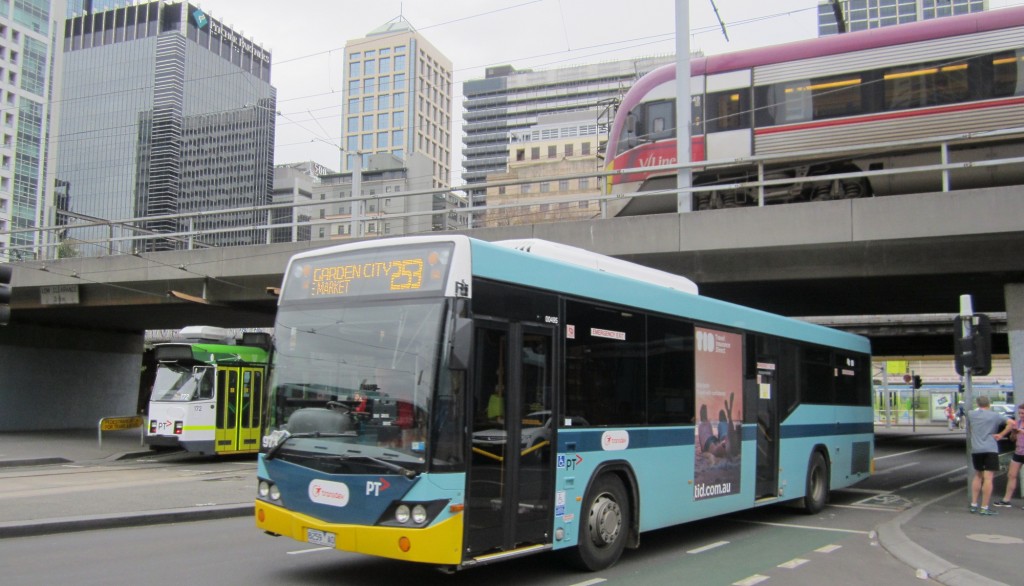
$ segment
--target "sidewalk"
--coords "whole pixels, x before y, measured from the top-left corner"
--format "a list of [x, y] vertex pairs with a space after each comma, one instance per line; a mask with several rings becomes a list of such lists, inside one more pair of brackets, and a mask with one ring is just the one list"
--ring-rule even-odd
[[[0, 433], [0, 531], [0, 539], [62, 532], [253, 515], [255, 487], [255, 457], [220, 459], [173, 455], [154, 455], [140, 443], [138, 430], [131, 432], [106, 432], [100, 445], [95, 432]], [[1019, 561], [1024, 555], [1024, 501], [1016, 500], [1014, 509], [997, 509], [998, 516], [983, 517], [967, 512], [966, 482], [951, 483], [949, 492], [929, 502], [918, 504], [877, 527], [878, 542], [895, 558], [948, 586], [1020, 585]], [[876, 436], [950, 434], [943, 426], [915, 426], [877, 427]], [[172, 465], [164, 463], [166, 458], [180, 458]], [[997, 490], [1005, 484], [997, 477]]]
[[[0, 433], [0, 517], [0, 538], [83, 530], [252, 515], [255, 492], [255, 457], [203, 458], [177, 453], [154, 453], [141, 443], [139, 430], [104, 432], [101, 443], [96, 431], [71, 430], [55, 432]], [[166, 459], [177, 459], [174, 465], [166, 464]]]
[[[1024, 554], [1024, 500], [1015, 499], [1013, 509], [995, 508], [997, 516], [985, 517], [970, 513], [967, 480], [974, 471], [965, 469], [965, 476], [952, 483], [948, 492], [928, 502], [918, 504], [879, 526], [877, 530], [879, 543], [896, 558], [909, 566], [925, 572], [932, 579], [948, 586], [1004, 586], [1021, 584], [1021, 573], [1018, 561]], [[943, 425], [896, 425], [886, 428], [876, 424], [876, 438], [892, 435], [964, 435], [963, 429], [951, 432]], [[996, 477], [993, 501], [1000, 499], [1005, 483], [1005, 472]]]

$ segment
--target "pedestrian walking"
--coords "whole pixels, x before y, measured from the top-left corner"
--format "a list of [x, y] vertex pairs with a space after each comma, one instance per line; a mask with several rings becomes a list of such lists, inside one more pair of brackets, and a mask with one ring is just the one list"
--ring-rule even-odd
[[1017, 406], [1017, 414], [1016, 419], [1013, 423], [1010, 438], [1015, 441], [1015, 450], [1010, 463], [1008, 472], [1006, 488], [1003, 499], [992, 503], [997, 507], [1012, 507], [1011, 500], [1018, 484], [1018, 478], [1021, 468], [1024, 463], [1024, 403]]
[[[999, 413], [990, 410], [991, 403], [989, 397], [982, 395], [976, 399], [978, 408], [967, 413], [967, 430], [971, 443], [972, 464], [975, 472], [972, 482], [970, 512], [985, 515], [996, 515], [997, 513], [989, 508], [995, 472], [999, 470], [998, 451], [998, 441], [1009, 435], [1014, 423]], [[979, 493], [982, 498], [979, 508]]]
[[952, 431], [954, 429], [955, 421], [955, 414], [952, 403], [946, 404], [945, 413], [947, 420], [948, 430]]

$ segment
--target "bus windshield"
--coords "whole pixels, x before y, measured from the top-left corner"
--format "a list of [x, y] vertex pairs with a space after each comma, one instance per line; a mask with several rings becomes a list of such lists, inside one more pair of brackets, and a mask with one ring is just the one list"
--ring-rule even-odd
[[193, 368], [177, 364], [158, 364], [151, 396], [151, 401], [190, 401], [195, 399], [212, 397], [212, 380], [209, 368]]
[[320, 304], [282, 305], [277, 315], [266, 433], [279, 438], [285, 430], [291, 437], [277, 451], [277, 457], [323, 469], [327, 460], [335, 461], [355, 455], [365, 459], [391, 460], [421, 471], [425, 460], [427, 431], [445, 305], [442, 299], [352, 305]]

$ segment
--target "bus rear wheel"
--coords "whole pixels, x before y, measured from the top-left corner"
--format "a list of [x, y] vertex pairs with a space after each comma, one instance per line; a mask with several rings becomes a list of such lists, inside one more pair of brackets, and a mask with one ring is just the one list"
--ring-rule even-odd
[[577, 566], [590, 571], [598, 571], [609, 567], [617, 562], [624, 548], [631, 524], [631, 512], [626, 491], [621, 480], [614, 475], [604, 474], [592, 485], [584, 502], [585, 506], [581, 513], [585, 517], [581, 520], [578, 544], [573, 553], [573, 560]]
[[823, 510], [827, 502], [829, 491], [829, 476], [827, 463], [820, 452], [816, 451], [811, 454], [807, 474], [805, 496], [803, 500], [803, 509], [806, 514], [813, 515]]

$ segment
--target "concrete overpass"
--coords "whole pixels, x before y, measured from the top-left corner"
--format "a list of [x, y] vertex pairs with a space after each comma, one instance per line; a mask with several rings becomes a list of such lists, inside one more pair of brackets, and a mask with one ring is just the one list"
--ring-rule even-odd
[[[792, 316], [838, 316], [955, 313], [960, 294], [973, 294], [976, 312], [1006, 312], [1010, 339], [1024, 331], [1024, 194], [1021, 187], [997, 188], [646, 216], [472, 230], [466, 233], [481, 239], [541, 238], [588, 249], [688, 276], [700, 285], [702, 294]], [[0, 397], [28, 392], [18, 385], [46, 390], [46, 395], [74, 392], [98, 370], [115, 368], [126, 376], [117, 388], [131, 387], [130, 369], [138, 369], [144, 329], [172, 329], [200, 323], [227, 327], [270, 326], [276, 300], [265, 291], [279, 285], [287, 259], [296, 252], [325, 244], [321, 241], [284, 244], [21, 263], [15, 266], [11, 325], [0, 330], [0, 360], [6, 372], [17, 371], [16, 381], [0, 382]], [[951, 354], [950, 328], [934, 327], [873, 338], [877, 354]], [[10, 429], [20, 411], [31, 412], [32, 405], [0, 413], [0, 429]], [[76, 367], [67, 375], [51, 372], [54, 359]], [[171, 290], [206, 301], [202, 304], [167, 295]], [[1024, 380], [1020, 357], [1013, 361], [1015, 379]], [[1007, 337], [997, 336], [996, 352], [1007, 352]]]

